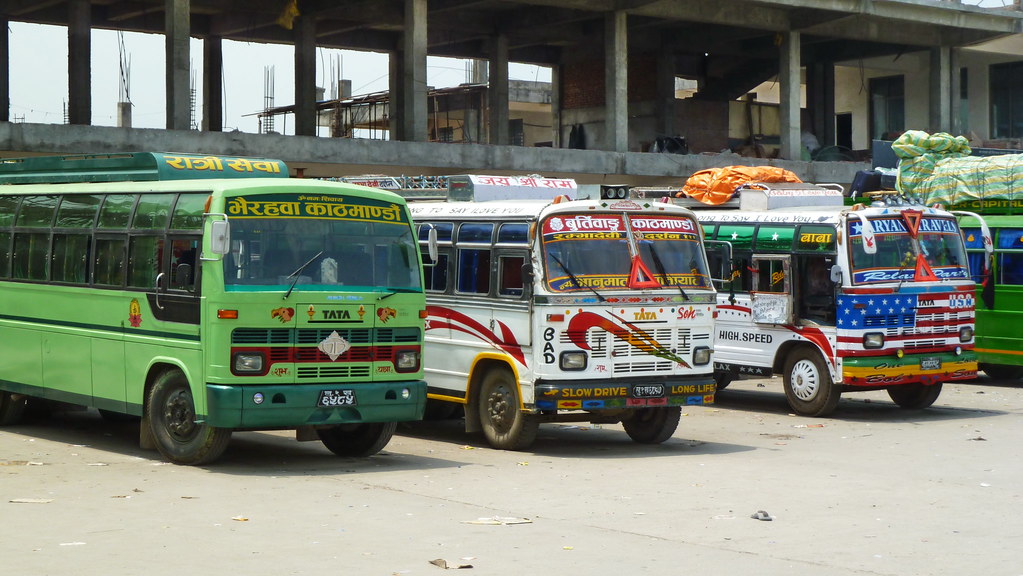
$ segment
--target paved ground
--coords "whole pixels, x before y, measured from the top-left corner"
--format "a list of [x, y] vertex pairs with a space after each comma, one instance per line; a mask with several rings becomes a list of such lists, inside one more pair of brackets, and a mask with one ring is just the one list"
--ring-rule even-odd
[[[552, 426], [543, 428], [532, 451], [515, 453], [490, 450], [481, 438], [464, 436], [454, 422], [406, 425], [381, 454], [366, 460], [338, 459], [317, 443], [297, 443], [284, 433], [238, 433], [223, 460], [207, 468], [173, 466], [137, 448], [137, 425], [105, 423], [95, 412], [75, 412], [0, 430], [0, 564], [8, 575], [175, 575], [183, 573], [257, 575], [440, 575], [445, 569], [429, 562], [439, 559], [469, 575], [679, 575], [683, 574], [804, 575], [1021, 575], [1023, 566], [1017, 547], [1023, 536], [1023, 459], [1023, 385], [982, 380], [972, 384], [948, 385], [933, 409], [901, 411], [881, 392], [845, 396], [833, 419], [810, 419], [789, 415], [777, 379], [734, 382], [712, 407], [687, 408], [675, 437], [660, 446], [632, 444], [618, 426]], [[749, 517], [760, 509], [774, 518], [770, 522]]]

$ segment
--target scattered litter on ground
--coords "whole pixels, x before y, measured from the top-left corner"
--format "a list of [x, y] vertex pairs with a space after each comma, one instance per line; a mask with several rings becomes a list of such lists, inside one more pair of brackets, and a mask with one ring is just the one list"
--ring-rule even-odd
[[246, 522], [250, 519], [244, 516], [236, 516], [231, 518], [232, 520], [242, 522]]
[[18, 498], [9, 500], [10, 503], [17, 503], [40, 504], [49, 503], [53, 501], [53, 499], [37, 498]]
[[429, 561], [429, 563], [444, 569], [467, 569], [474, 567], [470, 564], [450, 564], [444, 559], [436, 559]]
[[774, 518], [764, 510], [758, 510], [757, 512], [751, 515], [751, 518], [763, 521], [773, 521]]
[[478, 525], [503, 525], [526, 524], [533, 522], [527, 518], [507, 517], [495, 516], [494, 517], [484, 518], [479, 518], [475, 520], [465, 521], [462, 523]]

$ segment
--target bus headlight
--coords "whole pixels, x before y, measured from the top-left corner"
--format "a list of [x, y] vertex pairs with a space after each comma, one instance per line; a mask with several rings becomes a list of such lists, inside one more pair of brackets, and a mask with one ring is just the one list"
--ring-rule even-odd
[[959, 338], [961, 342], [968, 342], [972, 340], [974, 336], [974, 328], [970, 326], [966, 326], [959, 329]]
[[567, 351], [561, 353], [559, 365], [562, 370], [569, 371], [580, 371], [585, 369], [587, 365], [587, 353], [580, 351]]
[[883, 333], [877, 332], [872, 333], [866, 333], [863, 337], [863, 346], [868, 349], [875, 349], [884, 347], [885, 338]]
[[239, 375], [248, 374], [262, 374], [264, 370], [264, 357], [262, 353], [256, 352], [238, 352], [234, 354], [232, 362], [232, 372]]
[[397, 352], [395, 359], [395, 367], [398, 372], [413, 372], [418, 370], [419, 366], [419, 354], [417, 350], [401, 350]]
[[711, 349], [708, 347], [696, 347], [693, 351], [693, 363], [696, 365], [705, 365], [709, 363], [711, 359]]

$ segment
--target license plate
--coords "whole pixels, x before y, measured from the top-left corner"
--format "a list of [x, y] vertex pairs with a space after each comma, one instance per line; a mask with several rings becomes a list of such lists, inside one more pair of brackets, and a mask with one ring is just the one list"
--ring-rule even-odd
[[941, 368], [941, 362], [940, 358], [922, 358], [920, 362], [920, 366], [922, 370], [937, 370]]
[[357, 406], [356, 394], [354, 390], [321, 390], [317, 403], [317, 407]]
[[650, 384], [646, 385], [635, 385], [632, 390], [634, 398], [659, 398], [664, 396], [664, 386], [661, 384]]

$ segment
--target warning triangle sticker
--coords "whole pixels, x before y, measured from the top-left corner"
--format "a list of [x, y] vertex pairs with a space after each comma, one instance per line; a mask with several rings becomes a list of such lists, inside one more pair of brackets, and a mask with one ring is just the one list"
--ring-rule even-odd
[[915, 281], [935, 281], [939, 280], [927, 262], [925, 257], [921, 255], [917, 259], [917, 263], [915, 273]]
[[658, 288], [662, 285], [657, 281], [638, 255], [632, 258], [632, 265], [628, 284], [629, 288]]
[[911, 237], [916, 238], [918, 234], [918, 230], [922, 214], [922, 211], [916, 210], [904, 210], [901, 214]]

